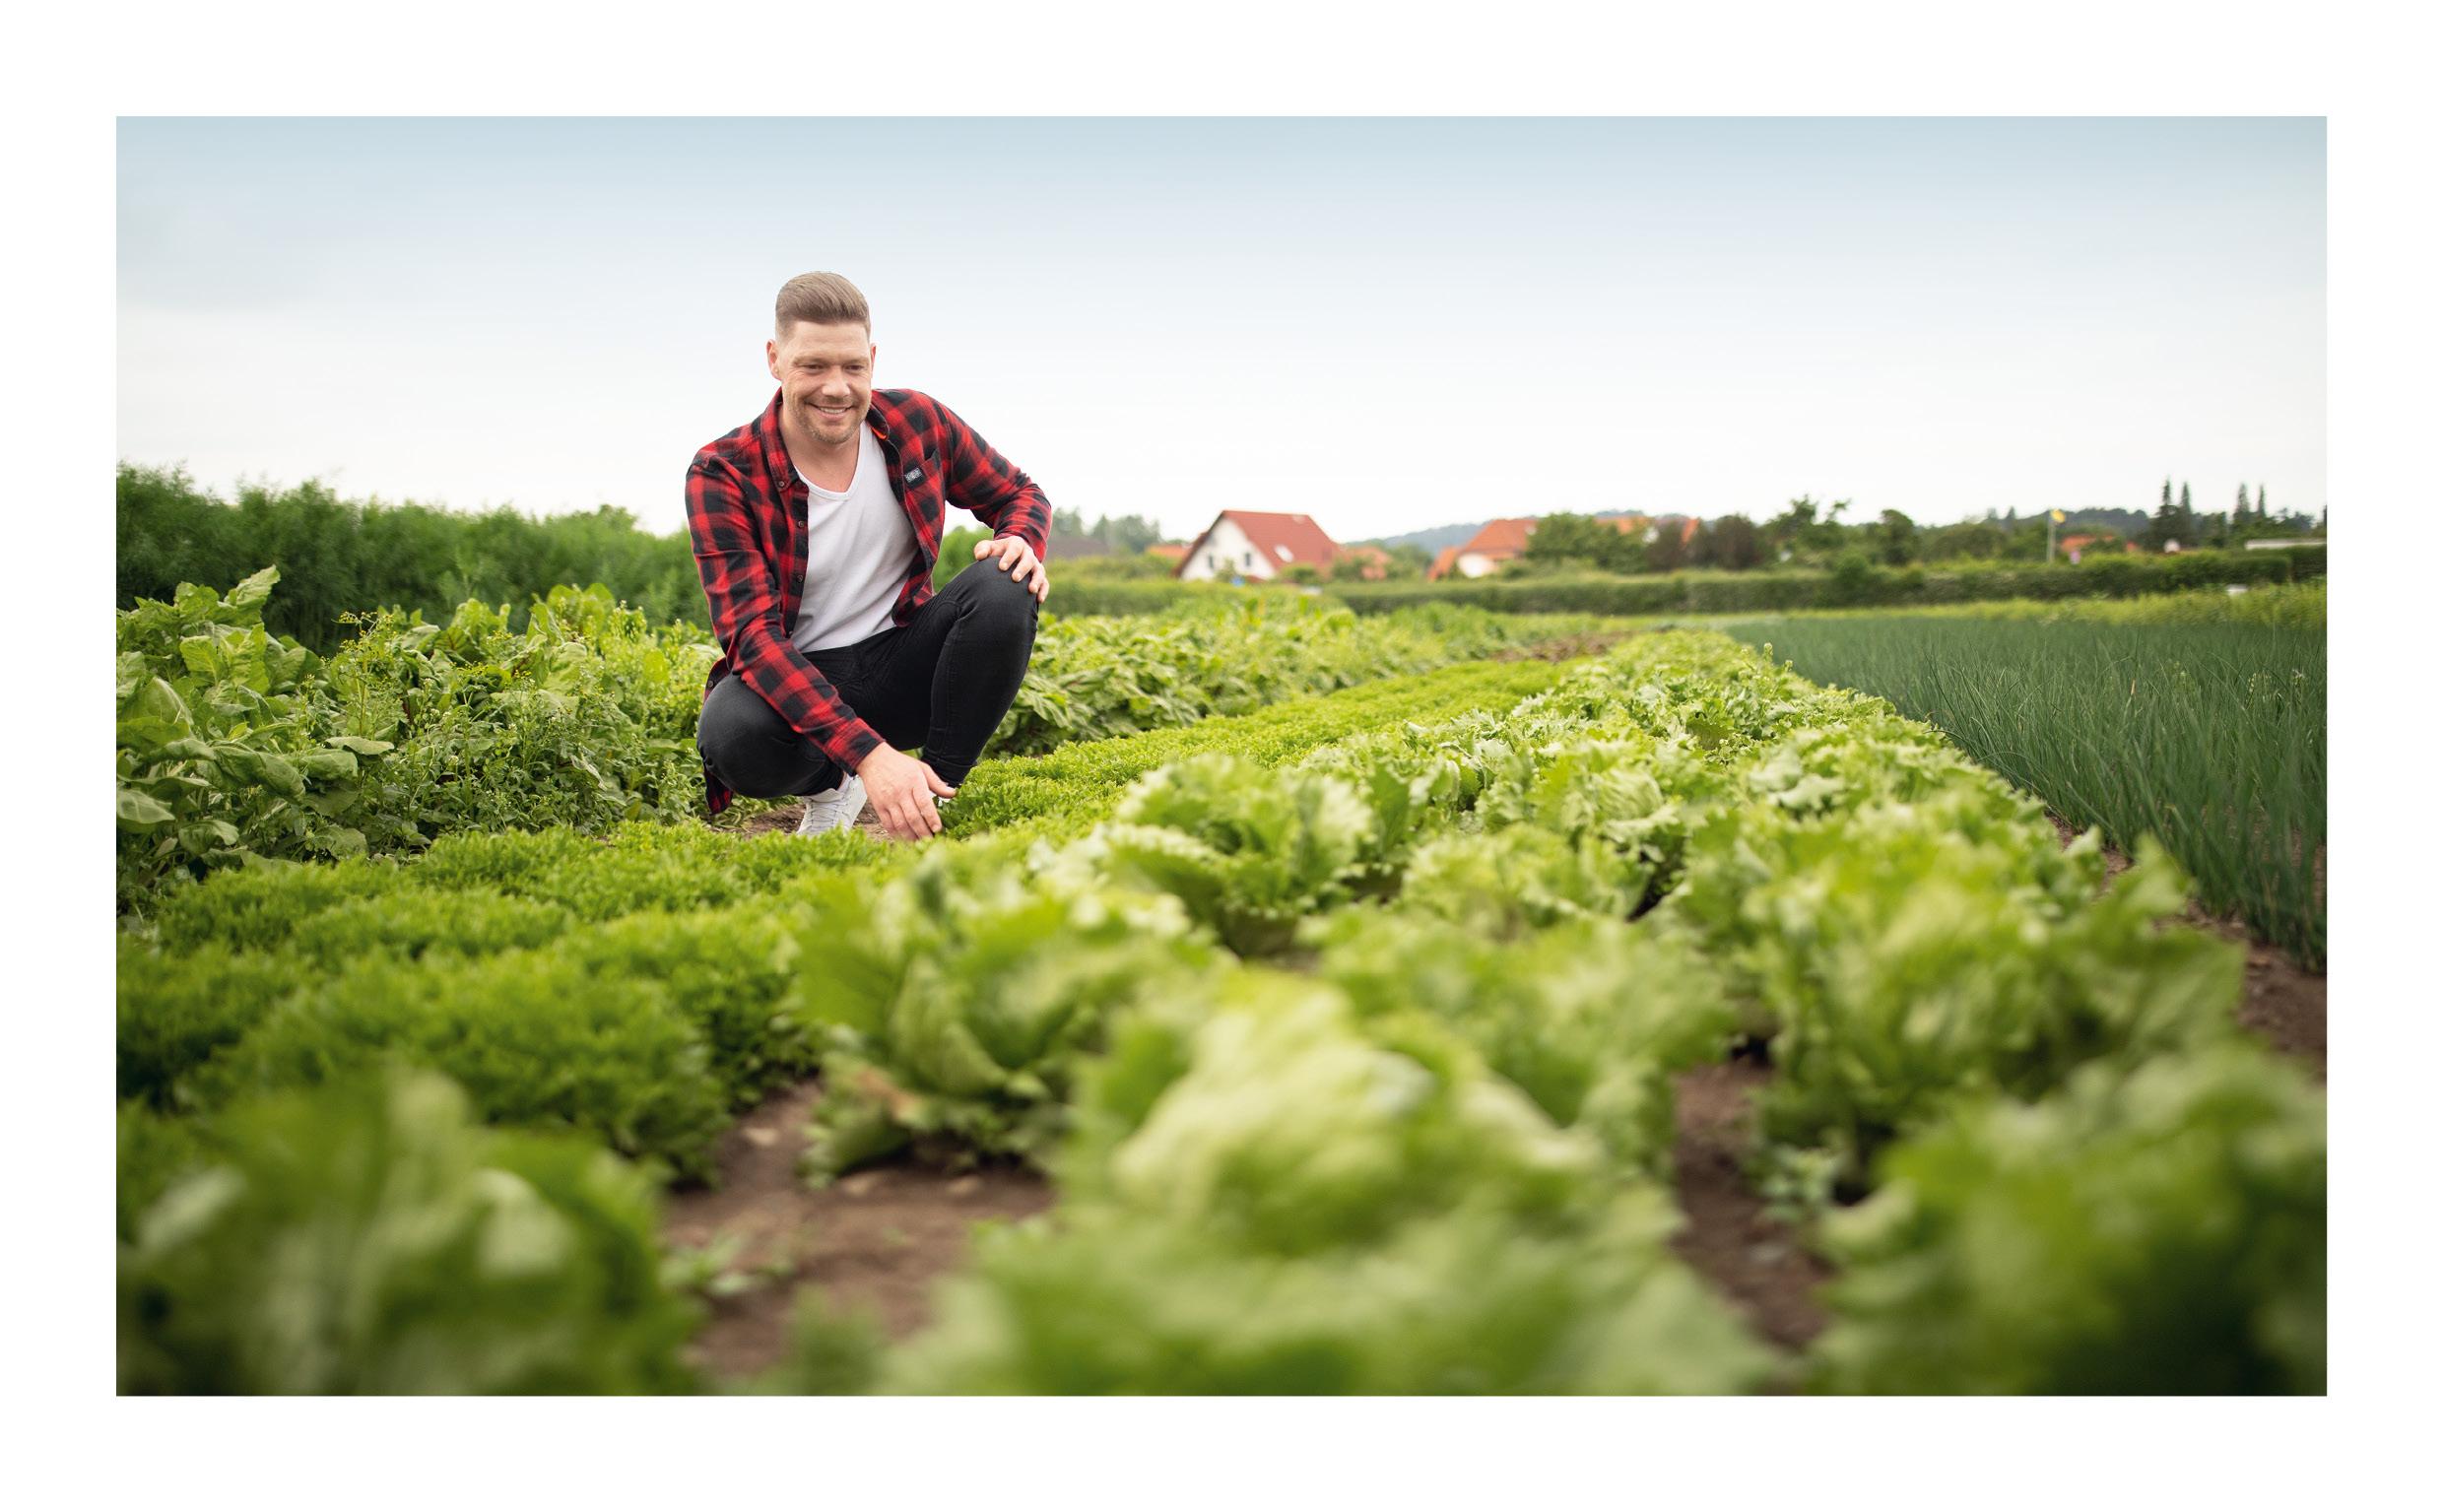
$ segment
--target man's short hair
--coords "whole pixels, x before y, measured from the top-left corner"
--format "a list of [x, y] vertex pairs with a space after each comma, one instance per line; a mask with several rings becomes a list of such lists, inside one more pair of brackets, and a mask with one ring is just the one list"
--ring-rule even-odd
[[871, 330], [869, 309], [864, 296], [847, 278], [836, 273], [817, 271], [798, 275], [783, 285], [777, 297], [775, 335], [785, 336], [792, 322], [803, 321], [819, 324], [857, 324]]

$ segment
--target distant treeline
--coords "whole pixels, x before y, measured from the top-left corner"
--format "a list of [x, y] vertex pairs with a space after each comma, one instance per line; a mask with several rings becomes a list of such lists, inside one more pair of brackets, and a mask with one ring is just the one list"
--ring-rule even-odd
[[480, 512], [342, 499], [319, 482], [283, 490], [243, 488], [232, 504], [204, 492], [182, 471], [120, 464], [117, 476], [116, 607], [129, 610], [139, 597], [167, 601], [182, 580], [225, 589], [270, 564], [280, 567], [280, 589], [266, 612], [267, 628], [327, 652], [347, 636], [341, 616], [391, 606], [420, 610], [440, 622], [469, 597], [506, 606], [521, 626], [528, 602], [559, 584], [601, 585], [657, 624], [675, 620], [708, 625], [704, 600], [687, 534], [649, 534], [626, 510], [606, 505], [588, 513], [536, 518], [505, 507]]

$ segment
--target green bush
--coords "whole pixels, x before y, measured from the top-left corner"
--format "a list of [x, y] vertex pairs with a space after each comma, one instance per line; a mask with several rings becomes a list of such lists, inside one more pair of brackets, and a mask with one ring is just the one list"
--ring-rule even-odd
[[638, 529], [628, 512], [615, 507], [537, 518], [504, 507], [481, 512], [340, 498], [318, 482], [284, 490], [247, 486], [231, 503], [205, 493], [182, 471], [120, 465], [117, 472], [116, 603], [124, 611], [146, 598], [167, 601], [180, 583], [232, 583], [270, 563], [288, 585], [266, 612], [269, 630], [327, 652], [348, 636], [348, 616], [390, 605], [439, 623], [466, 599], [523, 606], [562, 584], [600, 584], [616, 599], [635, 606], [657, 624], [679, 620], [707, 626], [707, 607], [686, 531], [657, 536]]

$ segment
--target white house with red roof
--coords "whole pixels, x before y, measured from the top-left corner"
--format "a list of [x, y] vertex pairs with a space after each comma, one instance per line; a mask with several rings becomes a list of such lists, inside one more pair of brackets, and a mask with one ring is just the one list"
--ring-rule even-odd
[[1193, 542], [1173, 575], [1182, 580], [1228, 580], [1236, 576], [1258, 581], [1272, 579], [1292, 563], [1303, 562], [1328, 575], [1341, 549], [1308, 515], [1226, 509]]

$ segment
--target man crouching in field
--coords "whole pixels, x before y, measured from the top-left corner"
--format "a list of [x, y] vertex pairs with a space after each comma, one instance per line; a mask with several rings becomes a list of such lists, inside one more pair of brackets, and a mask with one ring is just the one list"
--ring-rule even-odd
[[[843, 276], [810, 272], [782, 287], [766, 362], [781, 386], [762, 416], [699, 449], [687, 475], [688, 523], [721, 656], [711, 669], [698, 730], [710, 813], [720, 814], [734, 795], [808, 798], [800, 835], [852, 823], [869, 798], [890, 836], [912, 841], [940, 831], [939, 803], [953, 795], [1014, 700], [1031, 653], [1039, 605], [1049, 590], [1041, 559], [1051, 512], [1043, 492], [943, 405], [919, 391], [872, 388], [875, 354], [866, 299]], [[940, 595], [931, 588], [948, 503], [969, 510], [993, 528], [971, 564]], [[898, 749], [921, 745], [921, 761]]]

